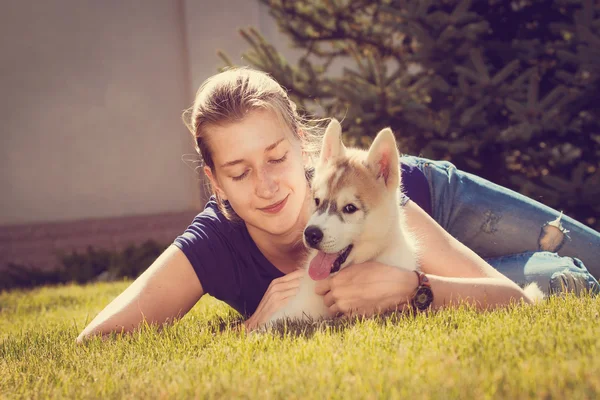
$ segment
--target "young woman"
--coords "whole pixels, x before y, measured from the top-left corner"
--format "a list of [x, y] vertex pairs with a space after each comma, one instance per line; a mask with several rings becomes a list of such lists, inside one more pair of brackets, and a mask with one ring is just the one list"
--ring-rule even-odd
[[[247, 317], [245, 327], [252, 329], [263, 323], [296, 293], [306, 252], [301, 238], [312, 199], [309, 184], [310, 171], [321, 145], [319, 130], [303, 122], [283, 88], [266, 74], [245, 67], [220, 73], [207, 80], [198, 91], [188, 124], [213, 192], [204, 210], [159, 258], [83, 330], [77, 339], [78, 343], [91, 335], [133, 330], [143, 321], [160, 324], [183, 317], [206, 292], [225, 302]], [[506, 305], [515, 300], [531, 301], [519, 286], [535, 280], [546, 293], [563, 290], [600, 292], [600, 287], [592, 274], [600, 276], [600, 234], [574, 220], [519, 194], [457, 169], [452, 164], [408, 156], [402, 156], [402, 186], [409, 200], [404, 206], [408, 224], [418, 237], [423, 251], [418, 263], [430, 282], [434, 309], [467, 301], [482, 309]], [[316, 289], [334, 313], [369, 315], [404, 305], [412, 298], [419, 280], [414, 273], [374, 262], [346, 267], [334, 276], [319, 282]]]

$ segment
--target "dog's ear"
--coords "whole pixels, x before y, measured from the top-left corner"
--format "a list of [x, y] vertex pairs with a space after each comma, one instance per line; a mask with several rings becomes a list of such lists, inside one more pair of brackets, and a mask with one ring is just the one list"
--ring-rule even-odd
[[342, 133], [341, 124], [334, 117], [330, 122], [326, 129], [324, 136], [321, 151], [320, 158], [321, 164], [333, 158], [340, 157], [344, 156], [345, 152], [345, 147], [342, 142]]
[[400, 179], [399, 164], [399, 155], [395, 138], [391, 128], [384, 128], [377, 135], [369, 149], [367, 157], [367, 165], [374, 173], [378, 179], [383, 178], [384, 182], [387, 187], [398, 187]]

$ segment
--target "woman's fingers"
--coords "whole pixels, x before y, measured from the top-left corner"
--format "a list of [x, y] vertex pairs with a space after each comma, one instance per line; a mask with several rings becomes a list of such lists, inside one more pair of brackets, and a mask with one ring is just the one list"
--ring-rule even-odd
[[304, 274], [304, 270], [297, 270], [293, 272], [288, 274], [287, 274], [282, 277], [273, 280], [267, 289], [260, 302], [256, 309], [255, 314], [260, 314], [265, 305], [269, 302], [271, 298], [275, 293], [288, 290], [292, 288], [297, 288], [300, 284], [301, 279]]
[[323, 297], [324, 303], [326, 307], [331, 307], [335, 302], [334, 296], [332, 291], [328, 291]]
[[281, 282], [268, 288], [258, 308], [261, 308], [261, 304], [267, 304], [273, 301], [274, 298], [276, 300], [281, 298], [281, 293], [287, 292], [291, 290], [297, 290], [300, 284], [301, 278], [297, 278], [287, 281]]
[[298, 270], [279, 278], [273, 280], [267, 290], [260, 302], [254, 314], [245, 322], [246, 328], [251, 330], [264, 323], [278, 310], [282, 307], [298, 292], [301, 280], [305, 272], [304, 270]]
[[261, 313], [263, 318], [266, 319], [268, 318], [275, 312], [285, 305], [290, 299], [292, 297], [299, 291], [298, 287], [292, 287], [292, 288], [275, 293], [272, 297], [271, 300], [265, 308], [263, 313]]

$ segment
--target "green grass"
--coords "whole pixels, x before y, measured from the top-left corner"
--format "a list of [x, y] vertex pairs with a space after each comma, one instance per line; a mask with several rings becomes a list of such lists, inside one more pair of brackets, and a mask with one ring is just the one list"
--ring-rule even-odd
[[209, 297], [203, 298], [185, 318], [161, 331], [149, 326], [134, 334], [103, 341], [95, 339], [82, 346], [75, 345], [74, 340], [87, 322], [126, 287], [130, 282], [36, 289], [31, 292], [0, 293], [0, 398], [178, 398], [320, 398], [476, 398], [564, 398], [573, 399], [598, 398], [600, 394], [600, 298], [566, 296], [552, 298], [538, 306], [516, 306], [494, 312], [478, 313], [466, 307], [418, 317], [397, 315], [317, 326], [299, 325], [278, 334], [248, 334], [236, 329], [239, 316], [225, 305]]

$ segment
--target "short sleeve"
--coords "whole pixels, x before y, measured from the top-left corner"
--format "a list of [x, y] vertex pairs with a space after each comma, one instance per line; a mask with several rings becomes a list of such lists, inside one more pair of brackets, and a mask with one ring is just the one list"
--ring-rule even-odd
[[218, 299], [230, 304], [238, 298], [240, 293], [240, 277], [236, 267], [237, 263], [234, 247], [227, 235], [227, 224], [220, 220], [212, 209], [208, 208], [195, 217], [193, 221], [183, 233], [174, 240], [173, 244], [182, 250], [191, 264], [205, 292]]
[[406, 194], [402, 193], [400, 193], [400, 206], [404, 207], [410, 199]]
[[404, 196], [400, 198], [400, 203], [403, 207], [410, 199], [432, 217], [432, 212], [431, 193], [429, 183], [422, 169], [423, 159], [411, 156], [403, 156], [401, 164], [402, 188], [402, 193]]

